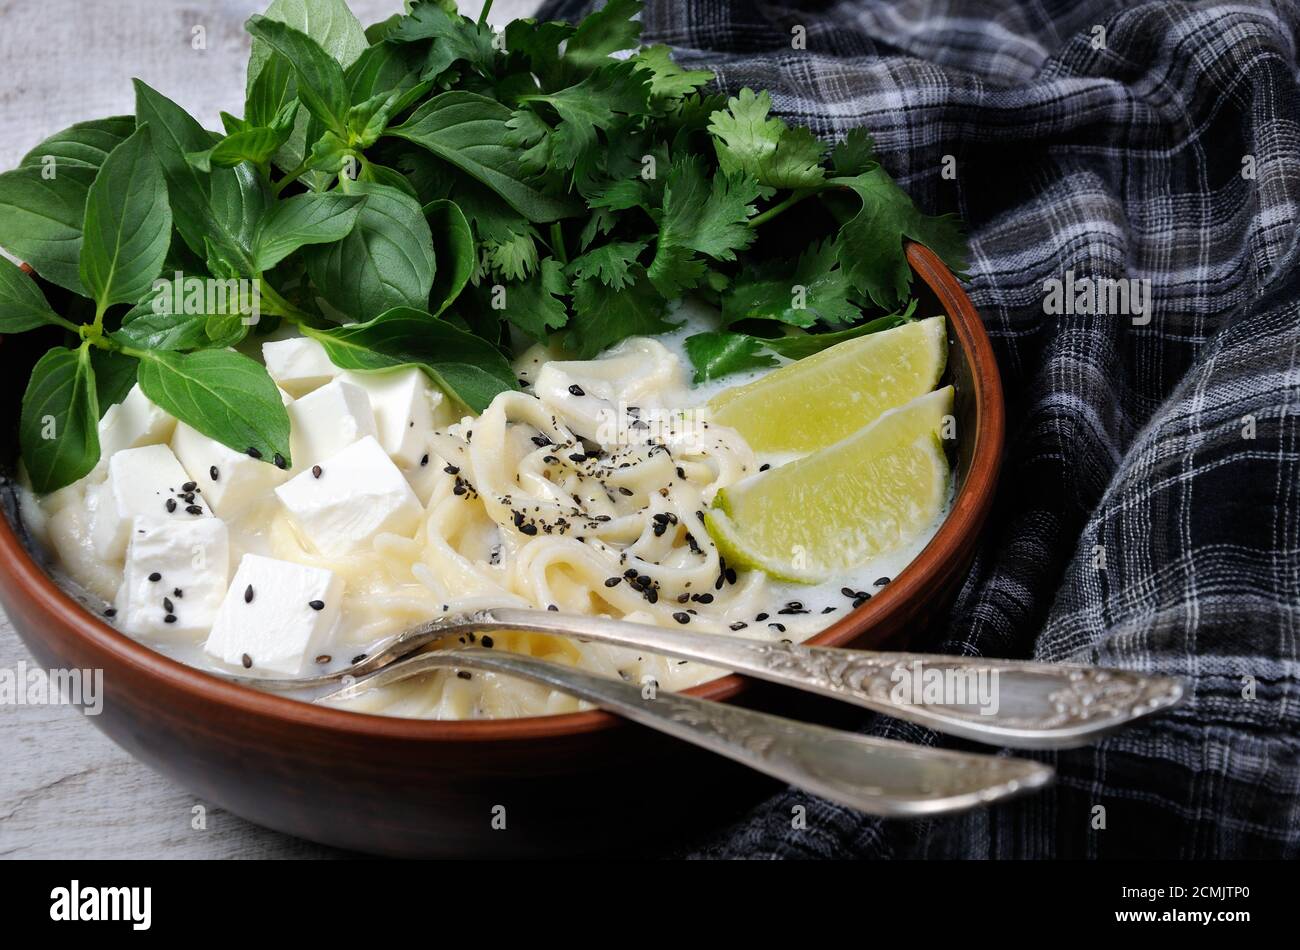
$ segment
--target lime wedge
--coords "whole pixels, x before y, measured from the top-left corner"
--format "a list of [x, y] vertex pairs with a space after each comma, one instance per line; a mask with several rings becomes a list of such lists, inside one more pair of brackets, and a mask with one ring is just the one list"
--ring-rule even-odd
[[720, 491], [706, 517], [706, 526], [729, 565], [761, 570], [776, 579], [816, 584], [899, 547], [936, 521], [948, 498], [949, 468], [943, 446], [944, 422], [953, 412], [953, 390], [950, 385], [888, 412], [847, 439], [798, 460], [754, 476]]
[[934, 389], [945, 369], [947, 349], [944, 317], [938, 316], [843, 342], [818, 353], [782, 367], [752, 383], [722, 391], [707, 403], [716, 422], [736, 429], [756, 452], [811, 452], [845, 438], [887, 411]]

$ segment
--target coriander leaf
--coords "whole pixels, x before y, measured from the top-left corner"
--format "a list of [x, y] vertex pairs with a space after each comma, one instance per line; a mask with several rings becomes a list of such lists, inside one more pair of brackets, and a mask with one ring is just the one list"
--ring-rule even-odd
[[843, 225], [837, 242], [840, 267], [854, 287], [871, 298], [879, 307], [890, 308], [906, 297], [913, 277], [903, 249], [903, 238], [910, 238], [926, 246], [939, 255], [954, 272], [961, 273], [965, 269], [966, 244], [954, 215], [931, 217], [920, 212], [908, 196], [881, 167], [876, 167], [855, 177], [831, 179], [829, 185], [851, 189], [861, 200], [861, 207], [857, 214]]
[[139, 385], [150, 401], [201, 433], [240, 453], [254, 450], [261, 459], [270, 463], [278, 453], [291, 466], [289, 418], [275, 383], [261, 364], [237, 352], [222, 348], [184, 354], [167, 351], [141, 351], [138, 375]]
[[577, 282], [573, 291], [573, 313], [565, 339], [566, 348], [574, 352], [579, 359], [589, 359], [628, 336], [653, 335], [673, 330], [675, 326], [664, 319], [668, 303], [656, 290], [643, 269], [638, 265], [630, 270], [633, 280], [632, 285], [616, 291], [597, 280], [585, 279]]
[[75, 349], [55, 348], [46, 353], [34, 366], [22, 403], [19, 434], [23, 461], [35, 492], [42, 494], [67, 486], [89, 473], [98, 460], [100, 452], [97, 424], [100, 417], [94, 372], [87, 343]]
[[40, 167], [23, 167], [0, 175], [0, 245], [17, 258], [26, 262], [45, 279], [80, 295], [86, 295], [79, 274], [79, 266], [86, 199], [98, 169], [69, 165], [57, 170], [54, 178], [47, 178]]
[[137, 380], [138, 361], [134, 358], [118, 352], [91, 347], [90, 354], [96, 388], [98, 412], [101, 419], [111, 406], [121, 402]]
[[855, 128], [848, 131], [844, 139], [833, 148], [831, 155], [831, 163], [836, 175], [840, 177], [851, 177], [870, 170], [878, 164], [875, 155], [873, 139], [865, 129]]
[[448, 200], [437, 200], [423, 207], [423, 212], [436, 239], [435, 252], [438, 263], [430, 298], [430, 309], [433, 316], [439, 316], [456, 300], [473, 274], [476, 264], [476, 252], [473, 236], [468, 222], [458, 205]]
[[756, 212], [753, 202], [759, 195], [758, 184], [746, 174], [717, 174], [709, 183], [698, 157], [690, 156], [675, 162], [669, 174], [665, 189], [663, 212], [655, 258], [649, 269], [649, 278], [664, 296], [671, 298], [698, 284], [707, 267], [691, 253], [698, 252], [723, 261], [735, 260], [735, 252], [749, 246], [756, 234], [745, 222]]
[[573, 35], [575, 28], [570, 24], [556, 21], [538, 22], [532, 19], [517, 19], [508, 24], [505, 29], [505, 45], [511, 55], [522, 58], [527, 65], [527, 71], [539, 79], [544, 90], [554, 89], [561, 84], [560, 45]]
[[44, 325], [58, 325], [76, 332], [76, 325], [57, 315], [49, 305], [35, 280], [6, 258], [0, 255], [0, 334], [18, 333]]
[[255, 15], [246, 22], [248, 32], [285, 58], [293, 67], [296, 72], [298, 97], [306, 109], [328, 129], [346, 136], [349, 101], [343, 68], [319, 43], [302, 31], [276, 20]]
[[20, 167], [53, 167], [55, 174], [64, 167], [75, 166], [98, 169], [111, 151], [134, 131], [136, 123], [134, 116], [119, 116], [77, 123], [45, 140], [26, 154], [20, 163]]
[[523, 280], [537, 268], [538, 256], [535, 231], [529, 226], [519, 233], [512, 232], [503, 240], [484, 240], [483, 245], [484, 262], [490, 270], [507, 280]]
[[387, 129], [386, 134], [402, 138], [422, 146], [489, 187], [519, 213], [534, 223], [545, 223], [578, 213], [578, 204], [570, 199], [544, 195], [522, 181], [518, 169], [518, 150], [507, 146], [509, 109], [492, 99], [469, 92], [453, 91], [435, 97], [420, 107], [405, 124]]
[[607, 0], [604, 6], [585, 17], [566, 43], [561, 64], [567, 83], [580, 79], [612, 61], [611, 54], [638, 48], [643, 25], [634, 18], [642, 11], [642, 0]]
[[821, 162], [826, 147], [806, 127], [790, 128], [781, 119], [769, 117], [771, 99], [766, 90], [758, 95], [746, 87], [737, 97], [728, 100], [726, 109], [713, 113], [708, 129], [714, 134], [716, 151], [720, 167], [727, 173], [742, 171], [756, 179], [762, 185], [774, 188], [800, 189], [818, 187], [826, 177]]
[[[528, 105], [543, 103], [554, 109], [560, 120], [547, 137], [547, 166], [553, 170], [568, 170], [590, 162], [590, 152], [598, 145], [597, 130], [608, 131], [618, 115], [644, 115], [649, 109], [650, 75], [630, 61], [602, 66], [576, 85], [552, 93], [523, 96], [522, 101]], [[534, 125], [530, 127], [530, 134], [536, 134], [538, 128]]]
[[424, 308], [428, 303], [436, 267], [430, 229], [419, 203], [400, 190], [361, 181], [347, 183], [348, 193], [367, 197], [350, 233], [337, 243], [308, 247], [304, 252], [307, 269], [320, 296], [351, 319], [367, 320], [396, 307]]
[[81, 282], [102, 311], [114, 303], [133, 303], [145, 296], [162, 268], [170, 243], [172, 217], [165, 178], [150, 141], [148, 125], [142, 125], [113, 151], [100, 169], [87, 197], [80, 265]]
[[431, 39], [434, 43], [422, 78], [433, 79], [455, 63], [464, 62], [483, 75], [492, 75], [499, 53], [493, 44], [494, 35], [489, 25], [471, 20], [444, 9], [438, 4], [417, 0], [407, 16], [403, 17], [387, 35], [386, 41], [390, 43], [408, 43]]
[[775, 366], [778, 360], [764, 351], [764, 340], [746, 334], [720, 330], [693, 335], [686, 338], [683, 345], [694, 369], [693, 383], [698, 384], [737, 372]]
[[304, 327], [303, 332], [323, 345], [331, 361], [339, 367], [356, 370], [380, 370], [409, 365], [419, 366], [446, 393], [475, 412], [482, 412], [497, 394], [515, 389], [515, 378], [509, 364], [497, 349], [486, 341], [418, 309], [396, 307], [367, 322], [325, 329]]
[[656, 105], [663, 107], [669, 102], [689, 95], [715, 78], [711, 69], [687, 70], [673, 62], [670, 48], [661, 44], [643, 48], [631, 61], [650, 74], [650, 97]]
[[252, 255], [256, 272], [260, 273], [271, 269], [290, 254], [307, 245], [328, 244], [343, 240], [353, 229], [366, 199], [360, 196], [331, 193], [327, 194], [302, 194], [276, 202], [261, 219], [252, 245]]
[[811, 327], [818, 319], [829, 325], [852, 323], [861, 317], [860, 309], [850, 300], [855, 290], [846, 271], [838, 265], [836, 244], [832, 239], [812, 244], [800, 255], [792, 268], [778, 264], [742, 273], [722, 299], [723, 320], [727, 326], [744, 319], [768, 319], [800, 327]]
[[648, 246], [646, 242], [612, 242], [591, 250], [571, 262], [567, 273], [581, 279], [596, 278], [616, 291], [632, 284], [634, 279], [631, 270], [641, 252]]
[[505, 285], [504, 308], [498, 312], [534, 341], [544, 343], [550, 331], [563, 327], [568, 319], [567, 307], [561, 297], [569, 292], [569, 284], [564, 275], [562, 265], [553, 258], [546, 258], [540, 265], [536, 274], [529, 280]]

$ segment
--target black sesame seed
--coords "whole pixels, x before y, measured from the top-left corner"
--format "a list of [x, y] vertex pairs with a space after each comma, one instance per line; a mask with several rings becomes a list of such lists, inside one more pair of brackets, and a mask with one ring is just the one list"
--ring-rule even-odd
[[607, 588], [612, 588], [618, 585], [622, 581], [621, 577], [614, 576], [606, 579], [604, 583]]
[[755, 620], [761, 622], [767, 620], [770, 614], [764, 613], [757, 614]]
[[323, 471], [321, 466], [318, 464], [313, 466], [311, 470], [314, 478], [319, 479], [321, 476]]
[[879, 578], [874, 582], [874, 586], [886, 586], [891, 582], [891, 578], [887, 576]]
[[325, 605], [324, 601], [320, 600], [313, 600], [308, 603], [309, 607], [314, 610], [319, 611], [324, 609]]
[[494, 645], [494, 639], [489, 635], [483, 635], [481, 638], [481, 645], [485, 648], [491, 649]]
[[709, 604], [713, 602], [714, 598], [712, 594], [706, 593], [694, 595], [693, 599], [697, 602], [704, 604]]
[[733, 585], [737, 583], [738, 577], [736, 570], [734, 568], [728, 567], [725, 571], [725, 577], [727, 582]]
[[357, 655], [352, 658], [351, 663], [355, 664], [359, 663], [363, 661], [367, 658], [367, 654], [363, 653]]
[[444, 471], [448, 474], [453, 476], [458, 475], [460, 471], [458, 467], [449, 464], [444, 467]]
[[531, 437], [531, 441], [540, 448], [553, 444], [551, 439], [547, 436], [542, 434]]
[[242, 655], [241, 661], [244, 668], [248, 669], [252, 667], [253, 663], [251, 656], [246, 653]]
[[273, 458], [273, 462], [276, 467], [282, 470], [287, 469], [287, 463], [283, 456], [277, 452]]
[[148, 576], [148, 580], [152, 582], [156, 582], [160, 581], [162, 576], [161, 573], [155, 571]]
[[688, 613], [679, 611], [673, 614], [673, 618], [680, 624], [688, 624], [691, 618]]
[[546, 610], [553, 612], [558, 612], [559, 609], [557, 605], [553, 604], [549, 604]]
[[761, 465], [759, 469], [760, 472], [766, 471], [770, 469], [770, 464], [764, 463], [766, 464]]
[[584, 390], [576, 384], [568, 386], [568, 392], [574, 396], [581, 397], [585, 395]]
[[174, 614], [174, 604], [168, 597], [164, 597], [162, 603], [166, 614]]
[[827, 606], [821, 611], [823, 614], [827, 614], [836, 611], [838, 608], [834, 606]]
[[164, 623], [171, 624], [175, 622], [177, 618], [174, 614], [168, 613], [163, 617]]
[[219, 481], [219, 471], [217, 466], [214, 465], [210, 467], [209, 473], [211, 481]]
[[254, 587], [249, 583], [244, 593], [244, 599], [245, 603], [251, 603], [254, 598]]
[[182, 485], [181, 492], [186, 493], [193, 492], [197, 487], [197, 483], [193, 481], [187, 481]]
[[846, 586], [846, 587], [841, 588], [841, 594], [847, 598], [851, 599], [856, 597], [857, 593], [853, 589]]
[[429, 461], [429, 456], [426, 452], [421, 458], [420, 463], [419, 463], [421, 467], [427, 466]]
[[104, 610], [104, 616], [108, 617], [112, 617], [116, 616], [117, 612], [116, 608], [110, 607]]
[[574, 453], [567, 456], [570, 460], [576, 463], [580, 463], [586, 460], [587, 456], [581, 453]]
[[262, 459], [262, 453], [255, 447], [251, 446], [246, 450], [246, 454], [252, 458], [257, 459]]
[[173, 498], [168, 498], [165, 503], [165, 507], [168, 513], [174, 513], [177, 507], [177, 501]]
[[468, 680], [472, 679], [472, 674], [467, 671], [458, 671], [456, 675], [459, 678], [463, 680]]
[[749, 625], [744, 622], [737, 621], [730, 624], [730, 630], [737, 631], [745, 628]]
[[194, 516], [200, 516], [204, 514], [204, 512], [201, 506], [195, 504], [191, 504], [186, 507], [186, 512]]
[[785, 632], [786, 628], [783, 624], [779, 623], [771, 623], [767, 626], [779, 632]]
[[632, 490], [626, 487], [620, 486], [618, 490], [622, 494], [626, 496], [631, 496], [635, 493]]
[[533, 536], [538, 533], [538, 529], [536, 525], [531, 523], [520, 526], [519, 530], [524, 534], [528, 536]]

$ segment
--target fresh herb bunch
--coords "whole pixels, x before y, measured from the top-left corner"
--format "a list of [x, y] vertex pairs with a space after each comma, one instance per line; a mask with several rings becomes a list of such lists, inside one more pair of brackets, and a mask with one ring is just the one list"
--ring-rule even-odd
[[[42, 143], [0, 179], [0, 245], [34, 269], [36, 281], [0, 257], [0, 333], [59, 326], [74, 338], [38, 360], [23, 403], [19, 438], [34, 489], [52, 491], [88, 474], [99, 458], [97, 420], [135, 381], [153, 402], [209, 437], [260, 458], [290, 460], [288, 417], [266, 369], [234, 347], [286, 320], [322, 344], [335, 364], [364, 371], [414, 364], [471, 411], [517, 385], [507, 358], [513, 344], [534, 339], [586, 358], [627, 337], [671, 330], [670, 304], [690, 293], [720, 308], [721, 328], [686, 341], [698, 380], [775, 362], [772, 353], [797, 358], [854, 335], [897, 325], [912, 314], [903, 239], [919, 240], [960, 272], [965, 246], [953, 219], [923, 216], [875, 160], [870, 136], [857, 129], [832, 150], [810, 132], [772, 117], [770, 97], [747, 89], [732, 99], [705, 91], [713, 74], [675, 65], [666, 46], [640, 48], [639, 0], [612, 0], [579, 24], [515, 20], [501, 33], [458, 14], [450, 0], [414, 0], [407, 13], [363, 29], [343, 0], [276, 0], [246, 25], [254, 38], [243, 119], [223, 113], [224, 134], [207, 131], [174, 102], [137, 80], [135, 115], [80, 123]], [[195, 305], [178, 314], [156, 306], [176, 275], [254, 283], [263, 317], [255, 328], [235, 306]], [[764, 249], [763, 228], [784, 214], [774, 251]]]

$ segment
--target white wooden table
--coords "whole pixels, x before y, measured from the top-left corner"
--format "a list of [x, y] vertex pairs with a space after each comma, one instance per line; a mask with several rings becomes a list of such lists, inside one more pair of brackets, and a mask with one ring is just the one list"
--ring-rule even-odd
[[[0, 5], [0, 63], [5, 63], [6, 81], [0, 91], [0, 171], [14, 167], [23, 154], [45, 137], [77, 121], [134, 111], [131, 78], [137, 76], [187, 107], [206, 127], [219, 128], [219, 109], [240, 113], [248, 39], [241, 26], [248, 15], [263, 10], [269, 0], [102, 0], [11, 0]], [[0, 706], [0, 858], [292, 858], [340, 856], [339, 852], [266, 830], [206, 804], [126, 755], [70, 706]], [[8, 621], [0, 612], [0, 670], [32, 660]], [[401, 8], [401, 0], [349, 0], [363, 24], [377, 21]], [[500, 24], [536, 9], [536, 0], [496, 0], [490, 20]], [[192, 49], [193, 27], [205, 27], [207, 50]], [[204, 805], [206, 829], [194, 829], [194, 806]], [[462, 0], [463, 9], [477, 8], [476, 0]]]

